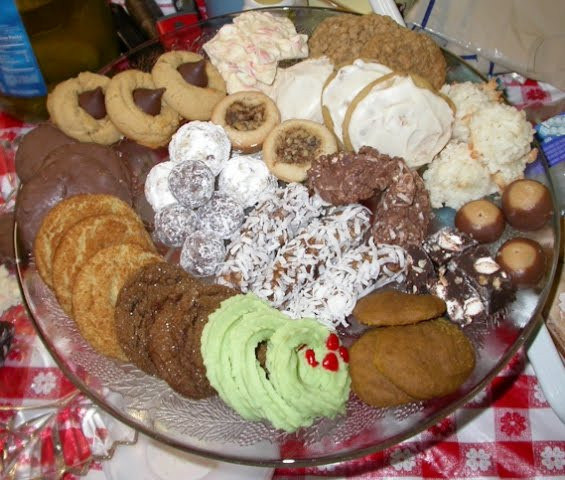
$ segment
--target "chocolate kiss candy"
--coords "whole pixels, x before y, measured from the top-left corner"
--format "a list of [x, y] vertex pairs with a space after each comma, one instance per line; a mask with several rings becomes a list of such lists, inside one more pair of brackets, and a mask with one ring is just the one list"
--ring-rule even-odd
[[101, 87], [94, 88], [96, 89], [81, 92], [83, 93], [78, 94], [78, 100], [79, 106], [85, 110], [89, 114], [94, 118], [98, 120], [103, 118], [106, 116], [106, 112], [104, 94]]
[[208, 78], [205, 69], [205, 60], [203, 59], [196, 62], [189, 62], [181, 64], [177, 69], [177, 70], [181, 75], [186, 82], [192, 85], [200, 87], [206, 87], [208, 83]]
[[132, 91], [134, 103], [144, 112], [153, 116], [159, 115], [161, 111], [161, 98], [166, 88], [155, 89], [141, 88], [137, 88]]

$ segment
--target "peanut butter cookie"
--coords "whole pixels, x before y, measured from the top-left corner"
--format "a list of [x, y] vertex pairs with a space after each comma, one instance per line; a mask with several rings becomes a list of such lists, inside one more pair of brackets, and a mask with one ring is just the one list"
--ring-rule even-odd
[[90, 142], [108, 145], [114, 143], [120, 139], [122, 135], [107, 114], [105, 104], [105, 97], [110, 80], [108, 77], [90, 72], [82, 72], [77, 76], [59, 83], [47, 97], [47, 107], [52, 121], [65, 133], [71, 137], [83, 142]]
[[209, 120], [215, 106], [226, 94], [225, 82], [216, 68], [202, 56], [190, 51], [171, 51], [160, 55], [151, 72], [153, 80], [157, 88], [166, 88], [163, 97], [166, 102], [183, 117], [189, 120]]
[[126, 70], [114, 76], [107, 87], [105, 104], [108, 114], [118, 129], [126, 136], [147, 147], [154, 148], [165, 146], [179, 125], [180, 118], [177, 112], [165, 102], [162, 97], [165, 89], [156, 87], [151, 74], [136, 70]]

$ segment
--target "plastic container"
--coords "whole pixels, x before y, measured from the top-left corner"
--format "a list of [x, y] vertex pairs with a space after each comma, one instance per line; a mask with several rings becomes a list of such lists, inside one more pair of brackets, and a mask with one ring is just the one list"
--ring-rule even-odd
[[118, 43], [109, 6], [105, 0], [0, 0], [0, 87], [0, 109], [19, 118], [30, 121], [38, 120], [46, 116], [45, 97], [50, 88], [59, 82], [75, 75], [82, 71], [96, 71], [118, 55]]

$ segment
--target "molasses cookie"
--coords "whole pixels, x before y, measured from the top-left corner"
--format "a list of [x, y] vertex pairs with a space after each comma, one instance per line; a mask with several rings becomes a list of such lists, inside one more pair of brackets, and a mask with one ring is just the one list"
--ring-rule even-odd
[[200, 350], [200, 337], [211, 313], [218, 308], [222, 301], [236, 294], [235, 290], [219, 285], [202, 285], [200, 289], [185, 293], [178, 299], [171, 298], [157, 314], [154, 322], [149, 330], [149, 352], [158, 373], [173, 389], [190, 398], [199, 399], [216, 394], [206, 376], [206, 371]]
[[83, 337], [100, 353], [121, 360], [127, 360], [126, 356], [120, 347], [117, 336], [114, 318], [114, 311], [118, 294], [130, 275], [134, 274], [138, 269], [146, 265], [163, 261], [162, 257], [146, 250], [136, 244], [121, 244], [105, 248], [99, 251], [85, 263], [83, 267], [76, 276], [72, 294], [74, 319]]
[[351, 387], [353, 391], [361, 400], [369, 405], [377, 407], [384, 407], [395, 406], [416, 401], [417, 399], [409, 395], [398, 387], [386, 377], [375, 367], [373, 359], [375, 352], [374, 342], [379, 333], [379, 329], [373, 329], [364, 333], [349, 349], [349, 370], [352, 382]]
[[111, 80], [106, 91], [106, 107], [108, 114], [118, 129], [125, 135], [143, 145], [153, 148], [161, 147], [166, 145], [177, 128], [180, 120], [178, 113], [167, 104], [162, 97], [165, 89], [156, 87], [151, 74], [136, 70], [126, 70], [115, 75]]
[[438, 317], [446, 312], [446, 304], [442, 299], [430, 294], [422, 294], [416, 295], [402, 292], [395, 290], [382, 290], [365, 296], [358, 301], [353, 312], [354, 315], [358, 321], [364, 324], [372, 326], [388, 326], [412, 324]]
[[171, 51], [161, 55], [153, 67], [151, 74], [156, 87], [165, 89], [163, 97], [166, 102], [183, 117], [189, 120], [209, 120], [213, 109], [216, 105], [226, 94], [226, 88], [224, 80], [216, 68], [202, 56], [188, 51]]
[[51, 119], [64, 133], [82, 142], [93, 142], [108, 145], [114, 143], [123, 136], [106, 113], [105, 98], [110, 79], [106, 76], [88, 72], [82, 72], [78, 76], [59, 83], [47, 97], [47, 106]]
[[424, 400], [447, 395], [457, 390], [471, 374], [475, 365], [475, 355], [473, 347], [459, 326], [443, 318], [440, 318], [412, 325], [388, 327], [374, 330], [373, 346], [374, 350], [373, 365], [390, 381], [411, 397]]
[[148, 344], [148, 335], [156, 316], [169, 300], [173, 302], [184, 295], [197, 292], [200, 287], [200, 282], [188, 274], [179, 266], [163, 262], [150, 264], [137, 270], [127, 281], [121, 289], [116, 302], [115, 317], [117, 338], [123, 351], [130, 360], [138, 367], [149, 374], [155, 375], [157, 371], [152, 359], [149, 355]]

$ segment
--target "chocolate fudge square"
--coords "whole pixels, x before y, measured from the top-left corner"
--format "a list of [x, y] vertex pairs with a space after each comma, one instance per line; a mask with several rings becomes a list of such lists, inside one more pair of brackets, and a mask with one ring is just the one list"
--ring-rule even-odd
[[459, 255], [451, 260], [448, 265], [448, 269], [461, 275], [466, 279], [479, 294], [489, 314], [493, 314], [501, 310], [507, 305], [515, 299], [515, 288], [512, 284], [509, 276], [492, 257], [489, 251], [486, 247], [481, 245], [469, 248], [464, 253]]

